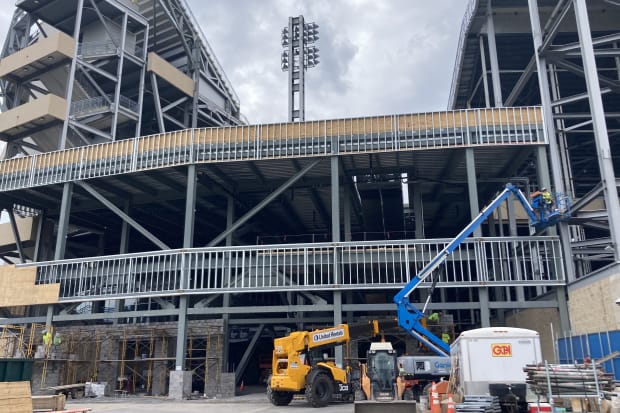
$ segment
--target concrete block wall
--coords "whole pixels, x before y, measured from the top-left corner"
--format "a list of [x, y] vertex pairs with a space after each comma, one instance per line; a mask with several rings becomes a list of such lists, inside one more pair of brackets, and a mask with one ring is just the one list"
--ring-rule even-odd
[[572, 334], [576, 335], [604, 331], [611, 331], [620, 329], [620, 307], [614, 303], [620, 296], [620, 272], [603, 279], [588, 283], [584, 283], [584, 285], [569, 290], [568, 294], [569, 298], [568, 302]]
[[[553, 340], [561, 336], [560, 329], [560, 323], [558, 310], [554, 308], [532, 308], [517, 311], [505, 314], [505, 325], [509, 327], [516, 327], [534, 330], [540, 334], [541, 350], [543, 359], [552, 362], [556, 362], [554, 348], [555, 344]], [[553, 327], [553, 336], [551, 333], [551, 327]]]
[[31, 383], [31, 390], [33, 395], [46, 395], [53, 394], [53, 392], [46, 389], [47, 387], [60, 385], [64, 372], [65, 362], [61, 361], [48, 360], [47, 365], [45, 368], [46, 372], [45, 377], [45, 382], [42, 383], [44, 366], [44, 360], [35, 360], [33, 366], [33, 371]]
[[118, 388], [119, 384], [117, 380], [119, 372], [119, 363], [107, 361], [108, 360], [119, 360], [119, 344], [117, 340], [107, 339], [102, 341], [99, 356], [99, 361], [97, 367], [97, 375], [96, 380], [99, 382], [107, 382], [109, 390], [113, 393]]
[[189, 398], [191, 394], [192, 380], [192, 371], [170, 371], [170, 376], [169, 391], [168, 395], [169, 399], [181, 400]]
[[235, 373], [221, 373], [220, 384], [220, 398], [231, 398], [235, 396]]

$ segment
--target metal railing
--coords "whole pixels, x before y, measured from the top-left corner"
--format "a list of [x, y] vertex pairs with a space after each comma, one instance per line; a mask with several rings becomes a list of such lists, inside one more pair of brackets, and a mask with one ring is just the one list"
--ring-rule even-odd
[[111, 40], [104, 40], [106, 41], [92, 42], [80, 43], [78, 46], [78, 50], [77, 54], [80, 56], [87, 57], [97, 56], [114, 55], [118, 53], [118, 48], [115, 43]]
[[522, 145], [539, 145], [547, 143], [540, 106], [509, 108], [479, 109], [416, 114], [394, 115], [306, 122], [190, 129], [170, 132], [137, 138], [33, 155], [23, 158], [0, 161], [0, 191], [5, 191], [37, 186], [195, 163], [211, 163], [235, 160], [252, 160], [297, 157], [310, 157], [360, 153], [442, 149], [456, 147]]
[[462, 20], [461, 25], [456, 56], [455, 61], [451, 86], [449, 96], [448, 110], [454, 106], [457, 92], [457, 81], [461, 68], [463, 53], [474, 13], [478, 6], [479, 0], [468, 0], [464, 16]]
[[[73, 102], [71, 105], [71, 116], [82, 116], [107, 110], [111, 110], [114, 99], [114, 94], [108, 94], [105, 96], [98, 96]], [[138, 112], [138, 103], [120, 94], [119, 99], [119, 105], [134, 112]]]
[[[402, 287], [451, 240], [434, 240], [422, 240], [302, 244], [238, 247], [198, 248], [24, 264], [17, 267], [37, 266], [37, 284], [60, 283], [60, 300], [66, 302], [117, 297], [154, 296], [197, 293], [204, 294], [228, 292], [259, 292], [297, 290], [312, 291], [354, 289], [362, 288], [393, 289]], [[512, 285], [532, 286], [565, 284], [559, 237], [469, 238], [450, 256], [437, 273], [439, 287], [505, 286]], [[431, 280], [423, 282], [422, 286], [429, 287]]]

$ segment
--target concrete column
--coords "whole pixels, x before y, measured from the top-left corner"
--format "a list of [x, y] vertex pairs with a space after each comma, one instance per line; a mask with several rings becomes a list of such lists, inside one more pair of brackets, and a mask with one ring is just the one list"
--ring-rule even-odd
[[169, 392], [168, 397], [170, 399], [181, 400], [189, 398], [191, 394], [192, 384], [192, 371], [171, 371], [170, 374]]

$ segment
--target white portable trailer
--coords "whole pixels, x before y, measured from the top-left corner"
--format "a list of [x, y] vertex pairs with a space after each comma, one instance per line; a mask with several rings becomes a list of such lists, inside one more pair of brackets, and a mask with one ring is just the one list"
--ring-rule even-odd
[[451, 379], [455, 384], [457, 393], [461, 395], [477, 395], [490, 394], [506, 399], [507, 395], [518, 398], [519, 404], [526, 403], [526, 374], [522, 369], [528, 364], [537, 364], [542, 362], [539, 333], [533, 330], [504, 327], [490, 327], [465, 331], [452, 343], [450, 352], [451, 356]]

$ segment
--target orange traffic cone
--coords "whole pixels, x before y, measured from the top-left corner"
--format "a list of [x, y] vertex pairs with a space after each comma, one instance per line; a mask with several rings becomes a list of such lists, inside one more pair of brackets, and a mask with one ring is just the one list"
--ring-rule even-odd
[[452, 395], [451, 393], [448, 393], [447, 412], [448, 413], [456, 413], [456, 409], [455, 404], [453, 400]]
[[435, 382], [432, 383], [432, 384], [430, 396], [429, 400], [430, 404], [430, 412], [433, 413], [441, 413], [441, 408], [440, 403], [439, 396]]
[[239, 390], [242, 391], [244, 390], [244, 384], [243, 379], [240, 384]]

